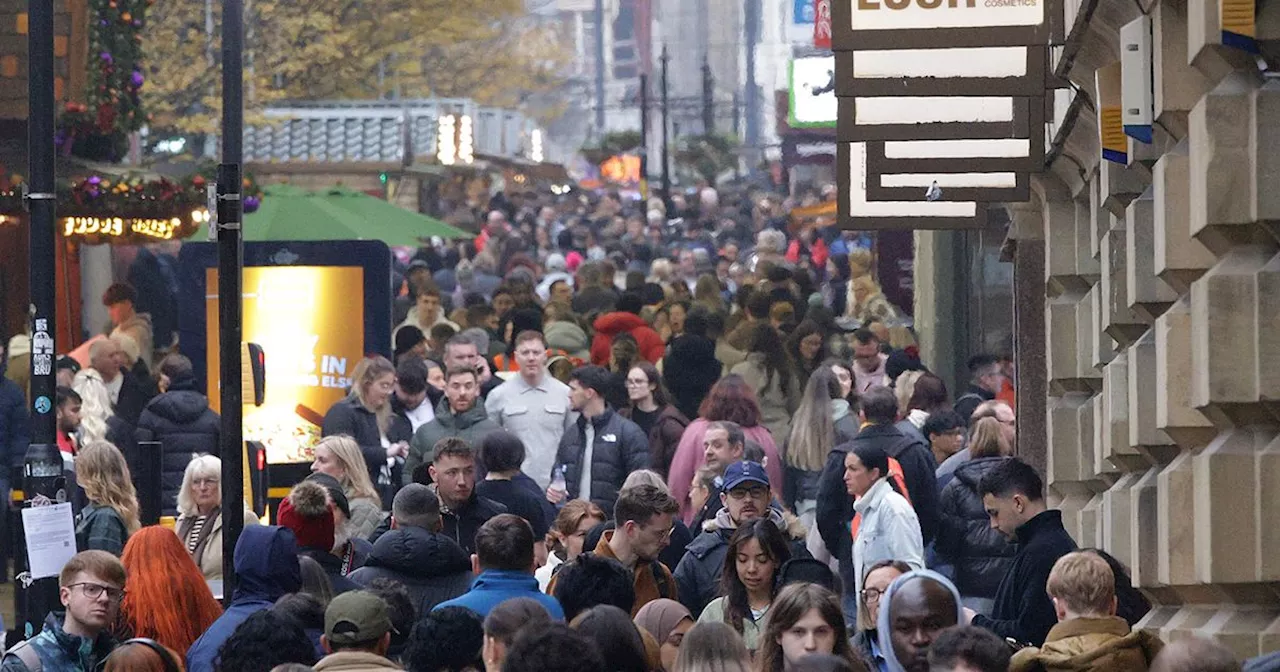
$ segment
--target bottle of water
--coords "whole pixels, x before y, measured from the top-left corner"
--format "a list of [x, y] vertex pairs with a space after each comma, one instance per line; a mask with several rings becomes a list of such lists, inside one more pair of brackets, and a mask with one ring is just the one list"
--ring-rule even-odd
[[[567, 499], [567, 485], [565, 475], [565, 469], [563, 465], [557, 465], [553, 472], [553, 478], [549, 486], [550, 490], [561, 493]], [[564, 503], [563, 498], [556, 508], [562, 507]]]

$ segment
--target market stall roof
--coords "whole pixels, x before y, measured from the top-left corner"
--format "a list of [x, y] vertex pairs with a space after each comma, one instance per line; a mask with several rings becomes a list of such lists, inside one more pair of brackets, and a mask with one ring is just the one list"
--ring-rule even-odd
[[[418, 246], [422, 239], [436, 236], [448, 239], [469, 237], [473, 235], [428, 216], [406, 210], [394, 204], [345, 187], [335, 187], [312, 192], [288, 184], [265, 187], [266, 195], [258, 212], [245, 216], [243, 229], [245, 241], [380, 240], [391, 246]], [[206, 224], [192, 238], [199, 240], [207, 238]]]

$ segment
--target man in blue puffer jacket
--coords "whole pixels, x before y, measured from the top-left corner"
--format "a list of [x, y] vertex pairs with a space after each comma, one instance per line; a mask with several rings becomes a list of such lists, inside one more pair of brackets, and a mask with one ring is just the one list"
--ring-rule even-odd
[[276, 600], [286, 594], [296, 592], [302, 587], [297, 545], [292, 531], [278, 526], [247, 526], [242, 532], [235, 549], [234, 565], [238, 581], [230, 606], [192, 645], [186, 655], [186, 669], [190, 672], [213, 672], [215, 660], [222, 646], [240, 624], [257, 612], [270, 609]]

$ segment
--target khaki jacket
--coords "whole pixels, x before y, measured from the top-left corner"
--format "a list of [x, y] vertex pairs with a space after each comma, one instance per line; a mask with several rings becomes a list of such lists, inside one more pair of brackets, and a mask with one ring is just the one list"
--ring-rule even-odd
[[394, 663], [385, 657], [370, 653], [358, 651], [346, 651], [329, 654], [322, 659], [312, 668], [317, 672], [376, 672], [384, 670], [404, 670], [401, 666]]
[[1060, 622], [1051, 629], [1043, 647], [1022, 649], [1014, 655], [1010, 664], [1009, 672], [1112, 672], [1116, 671], [1145, 672], [1163, 646], [1158, 638], [1144, 631], [1133, 632], [1123, 619], [1114, 616], [1102, 618], [1078, 618]]

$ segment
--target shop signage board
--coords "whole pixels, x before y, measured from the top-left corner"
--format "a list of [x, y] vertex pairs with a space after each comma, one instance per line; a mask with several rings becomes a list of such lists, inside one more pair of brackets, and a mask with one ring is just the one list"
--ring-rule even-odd
[[1051, 19], [1060, 8], [1059, 0], [837, 0], [832, 3], [833, 43], [838, 118], [841, 224], [846, 228], [964, 228], [985, 226], [985, 203], [1025, 201], [1030, 195], [1030, 176], [1042, 169], [1045, 150], [1045, 91], [1049, 64], [1048, 45], [1056, 31]]

